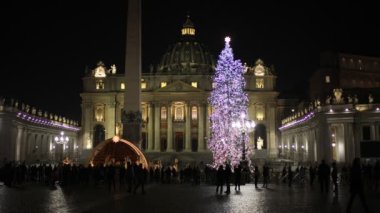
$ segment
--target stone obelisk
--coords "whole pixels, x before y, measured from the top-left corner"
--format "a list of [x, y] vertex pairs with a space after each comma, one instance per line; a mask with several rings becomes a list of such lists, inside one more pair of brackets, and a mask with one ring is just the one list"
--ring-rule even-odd
[[140, 144], [141, 136], [141, 116], [140, 107], [141, 103], [140, 99], [141, 87], [141, 0], [129, 0], [128, 5], [126, 43], [125, 77], [124, 109], [122, 113], [123, 131], [123, 138], [138, 145]]

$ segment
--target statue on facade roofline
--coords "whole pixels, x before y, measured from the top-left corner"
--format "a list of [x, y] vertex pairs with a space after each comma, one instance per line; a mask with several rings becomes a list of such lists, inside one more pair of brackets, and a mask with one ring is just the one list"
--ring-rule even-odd
[[352, 104], [353, 100], [351, 96], [349, 95], [348, 94], [347, 99], [348, 103], [351, 104]]
[[326, 102], [324, 102], [328, 105], [332, 104], [331, 103], [331, 97], [329, 94], [326, 98]]
[[342, 97], [343, 90], [340, 88], [335, 88], [337, 89], [333, 89], [334, 99], [334, 104], [341, 104], [345, 102], [343, 100]]
[[369, 103], [372, 104], [374, 102], [374, 98], [373, 98], [372, 94], [369, 94], [368, 99], [369, 99]]
[[357, 104], [358, 102], [358, 98], [356, 94], [354, 96], [354, 104]]

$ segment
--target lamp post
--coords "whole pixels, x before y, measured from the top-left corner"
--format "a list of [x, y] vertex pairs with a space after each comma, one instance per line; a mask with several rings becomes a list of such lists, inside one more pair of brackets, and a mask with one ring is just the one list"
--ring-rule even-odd
[[[60, 136], [55, 136], [54, 140], [56, 144], [58, 144], [62, 145], [63, 149], [63, 150], [61, 151], [66, 152], [65, 150], [67, 149], [67, 143], [69, 142], [69, 138], [67, 135], [66, 137], [63, 131], [61, 131]], [[66, 153], [61, 153], [64, 154]], [[62, 155], [61, 158], [62, 160]]]
[[247, 119], [245, 113], [241, 114], [240, 119], [232, 122], [232, 127], [237, 129], [237, 130], [241, 132], [242, 136], [242, 162], [245, 163], [246, 161], [246, 148], [245, 141], [246, 133], [249, 133], [253, 131], [255, 126], [256, 126], [255, 122], [252, 120]]

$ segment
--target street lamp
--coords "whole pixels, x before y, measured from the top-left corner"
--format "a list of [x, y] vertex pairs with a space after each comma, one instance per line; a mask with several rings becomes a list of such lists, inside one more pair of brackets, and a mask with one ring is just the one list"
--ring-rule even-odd
[[54, 139], [57, 144], [61, 144], [65, 145], [67, 144], [69, 140], [68, 136], [64, 136], [64, 132], [63, 131], [61, 132], [59, 137], [57, 136], [56, 135]]
[[241, 113], [240, 119], [232, 122], [232, 127], [237, 129], [238, 130], [242, 133], [242, 161], [245, 162], [246, 160], [246, 155], [245, 138], [245, 134], [253, 131], [256, 124], [255, 123], [253, 120], [246, 119], [246, 115], [243, 113], [242, 115]]

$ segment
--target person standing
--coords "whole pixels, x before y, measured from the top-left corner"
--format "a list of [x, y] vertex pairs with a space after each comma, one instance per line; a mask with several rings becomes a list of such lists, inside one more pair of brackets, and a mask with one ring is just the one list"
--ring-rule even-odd
[[292, 186], [293, 176], [293, 172], [290, 164], [288, 167], [287, 176], [288, 174], [288, 186], [291, 187]]
[[229, 163], [227, 161], [225, 168], [225, 178], [226, 186], [227, 188], [225, 192], [226, 194], [230, 194], [230, 186], [231, 172], [232, 174], [231, 169], [231, 167]]
[[255, 165], [254, 170], [254, 176], [255, 188], [258, 188], [258, 186], [257, 183], [258, 185], [258, 180], [260, 176], [260, 174], [259, 169], [257, 165]]
[[334, 190], [333, 190], [337, 196], [338, 192], [338, 170], [336, 162], [334, 161], [332, 164], [332, 169], [331, 176], [334, 187]]
[[348, 203], [347, 206], [346, 212], [351, 212], [351, 207], [355, 197], [358, 195], [361, 201], [362, 205], [366, 213], [370, 212], [365, 199], [364, 194], [363, 187], [362, 174], [362, 169], [360, 163], [360, 158], [354, 158], [352, 166], [350, 176], [350, 198]]
[[240, 164], [236, 166], [235, 165], [234, 171], [234, 175], [235, 187], [235, 191], [238, 191], [236, 190], [240, 191], [241, 179], [241, 166]]
[[319, 179], [321, 192], [328, 192], [329, 190], [329, 183], [330, 171], [330, 167], [326, 164], [325, 160], [322, 160], [321, 163], [318, 168], [318, 177]]
[[261, 187], [266, 188], [268, 187], [269, 178], [270, 174], [270, 170], [268, 165], [267, 164], [266, 162], [263, 167], [263, 186]]
[[222, 194], [223, 190], [223, 186], [224, 174], [223, 167], [224, 166], [220, 165], [217, 170], [216, 177], [217, 186], [216, 188], [216, 192], [217, 194], [219, 189], [220, 190], [220, 194]]
[[310, 182], [310, 186], [313, 186], [313, 183], [315, 179], [316, 173], [316, 168], [312, 165], [310, 165], [309, 170]]

